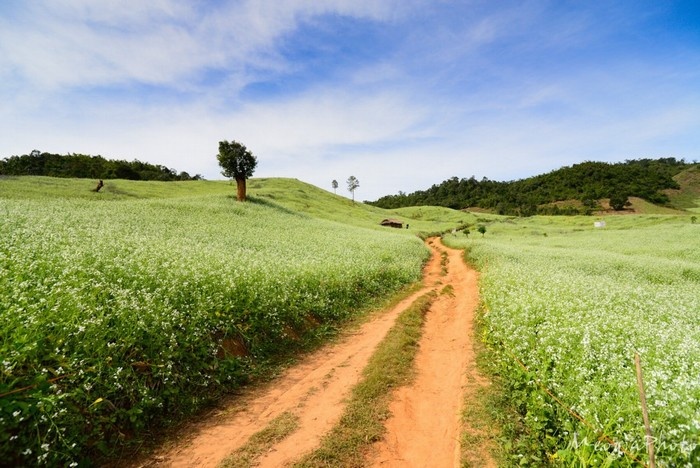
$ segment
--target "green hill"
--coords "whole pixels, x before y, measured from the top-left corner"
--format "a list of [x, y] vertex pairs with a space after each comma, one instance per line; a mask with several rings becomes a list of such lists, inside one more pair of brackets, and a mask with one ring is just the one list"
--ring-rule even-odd
[[671, 202], [674, 207], [687, 210], [693, 212], [700, 212], [700, 165], [696, 164], [676, 174], [673, 178], [677, 183], [679, 187], [678, 189], [670, 189], [665, 191]]
[[381, 221], [388, 218], [400, 220], [406, 228], [405, 233], [424, 235], [447, 231], [461, 225], [476, 222], [476, 215], [436, 206], [387, 210], [365, 203], [355, 202], [312, 185], [295, 179], [275, 178], [251, 179], [248, 185], [249, 193], [254, 202], [272, 202], [289, 209], [306, 215], [361, 227], [384, 230], [390, 229], [380, 225]]
[[698, 190], [697, 166], [674, 158], [630, 160], [620, 163], [586, 162], [556, 170], [549, 173], [511, 182], [499, 182], [486, 179], [478, 180], [473, 177], [466, 179], [452, 178], [426, 190], [407, 194], [402, 193], [383, 197], [371, 204], [378, 207], [389, 208], [424, 205], [444, 206], [455, 209], [478, 208], [500, 214], [526, 216], [538, 214], [592, 214], [605, 208], [604, 204], [609, 204], [616, 210], [624, 209], [632, 196], [657, 205], [666, 206], [686, 209], [692, 207]]
[[139, 161], [113, 160], [98, 156], [79, 154], [71, 154], [61, 155], [34, 150], [29, 154], [11, 156], [0, 160], [0, 175], [22, 176], [26, 175], [75, 178], [110, 179], [149, 180], [169, 181], [182, 180], [201, 180], [201, 175], [192, 176], [183, 171], [178, 173], [175, 169]]
[[[46, 466], [99, 465], [99, 461], [136, 448], [153, 428], [180, 420], [219, 396], [255, 378], [273, 374], [272, 364], [330, 336], [339, 325], [420, 279], [428, 251], [414, 229], [394, 229], [378, 226], [382, 219], [396, 214], [339, 197], [292, 179], [251, 179], [250, 203], [235, 202], [235, 187], [226, 181], [150, 182], [108, 179], [101, 192], [93, 192], [95, 180], [28, 177], [0, 177], [0, 394], [0, 460], [11, 466], [34, 466], [37, 454], [46, 454]], [[458, 216], [447, 221], [415, 221], [426, 229], [455, 226]]]
[[[383, 230], [390, 229], [379, 225], [384, 218], [395, 218], [409, 226], [404, 233], [414, 235], [422, 235], [450, 230], [460, 225], [477, 222], [475, 215], [440, 207], [426, 207], [408, 209], [388, 210], [345, 198], [296, 179], [284, 178], [251, 178], [248, 182], [248, 193], [251, 203], [284, 209], [299, 215], [328, 220], [359, 227]], [[0, 198], [15, 199], [43, 199], [52, 198], [115, 201], [223, 196], [235, 196], [236, 185], [228, 181], [212, 181], [198, 180], [165, 182], [159, 181], [105, 180], [104, 188], [98, 193], [93, 192], [97, 180], [72, 178], [58, 178], [38, 176], [0, 176]]]
[[[271, 364], [329, 336], [341, 323], [419, 279], [427, 248], [416, 236], [449, 231], [447, 242], [498, 242], [520, 238], [524, 243], [560, 240], [587, 230], [592, 237], [600, 234], [588, 216], [517, 218], [484, 213], [469, 213], [439, 206], [413, 206], [388, 210], [347, 199], [295, 179], [250, 179], [248, 203], [235, 202], [235, 185], [227, 181], [187, 181], [175, 182], [107, 180], [101, 192], [93, 191], [96, 180], [21, 176], [0, 176], [0, 353], [3, 357], [0, 378], [3, 414], [10, 415], [0, 427], [0, 459], [13, 466], [32, 465], [28, 453], [47, 453], [46, 465], [91, 465], [134, 449], [153, 429], [179, 421], [218, 397], [255, 378], [273, 373]], [[617, 216], [609, 220], [607, 231], [629, 230], [660, 224], [687, 225], [694, 221], [689, 213], [682, 215]], [[668, 194], [671, 199], [693, 201], [697, 171], [679, 172], [677, 192]], [[379, 226], [386, 217], [401, 221], [403, 230]]]

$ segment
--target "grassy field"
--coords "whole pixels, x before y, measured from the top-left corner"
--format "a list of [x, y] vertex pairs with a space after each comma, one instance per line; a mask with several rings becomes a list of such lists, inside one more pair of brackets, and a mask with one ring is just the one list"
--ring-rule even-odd
[[685, 209], [692, 212], [700, 213], [700, 166], [696, 165], [678, 174], [674, 178], [681, 188], [678, 190], [667, 191], [673, 205], [679, 208]]
[[[386, 231], [379, 223], [388, 216], [409, 224], [408, 235], [424, 235], [445, 231], [459, 225], [474, 223], [477, 219], [476, 215], [440, 207], [415, 207], [392, 210], [386, 210], [357, 202], [295, 179], [279, 178], [253, 178], [248, 181], [248, 194], [254, 203], [285, 208], [290, 212], [298, 215], [338, 222], [342, 224]], [[59, 198], [110, 201], [121, 201], [145, 199], [174, 199], [204, 196], [229, 196], [235, 193], [235, 184], [227, 181], [196, 181], [174, 182], [108, 180], [98, 196], [91, 190], [95, 188], [96, 181], [85, 179], [64, 179], [44, 177], [2, 177], [0, 181], [0, 199], [29, 199], [42, 200]], [[478, 215], [488, 217], [492, 215]]]
[[[513, 464], [581, 466], [632, 465], [646, 456], [632, 357], [641, 353], [658, 455], [667, 466], [694, 466], [700, 462], [700, 344], [700, 225], [691, 222], [699, 201], [688, 188], [675, 195], [690, 212], [673, 212], [636, 202], [647, 215], [514, 218], [425, 206], [382, 211], [293, 179], [250, 179], [248, 204], [234, 202], [235, 186], [222, 181], [152, 182], [109, 180], [100, 193], [91, 192], [97, 181], [32, 177], [0, 178], [0, 459], [16, 465], [84, 465], [136, 443], [150, 431], [193, 413], [217, 396], [270, 371], [269, 363], [326, 337], [337, 325], [418, 278], [427, 250], [418, 237], [468, 226], [471, 234], [445, 234], [445, 243], [468, 249], [468, 259], [482, 271], [483, 334], [490, 346], [489, 367], [502, 386], [500, 418]], [[544, 392], [545, 388], [591, 424], [586, 427]], [[380, 227], [383, 218], [397, 218], [410, 227], [402, 230]], [[597, 219], [607, 222], [604, 230], [592, 227]]]
[[[549, 463], [566, 466], [636, 466], [637, 460], [647, 461], [644, 432], [633, 358], [636, 351], [642, 355], [649, 408], [660, 466], [698, 466], [700, 459], [700, 321], [700, 224], [693, 224], [689, 216], [607, 216], [605, 229], [595, 229], [591, 217], [538, 217], [520, 220], [502, 219], [488, 224], [485, 235], [447, 235], [444, 240], [451, 245], [468, 249], [468, 259], [482, 271], [481, 291], [484, 310], [482, 332], [491, 346], [490, 367], [502, 385], [505, 410], [502, 421], [509, 440], [513, 464], [538, 465]], [[568, 412], [568, 407], [586, 420], [584, 424]]]
[[[21, 465], [85, 463], [87, 458], [109, 454], [138, 438], [147, 429], [179, 418], [266, 369], [265, 363], [328, 333], [332, 327], [379, 299], [418, 279], [427, 250], [411, 230], [396, 230], [377, 226], [386, 213], [325, 193], [299, 182], [287, 180], [252, 180], [251, 201], [242, 205], [231, 198], [235, 188], [225, 182], [150, 182], [108, 181], [102, 193], [91, 192], [94, 181], [23, 177], [0, 180], [0, 355], [0, 459]], [[313, 216], [313, 210], [326, 208], [326, 218], [346, 219], [344, 224]], [[314, 204], [304, 212], [295, 211], [307, 194]], [[288, 193], [284, 203], [276, 203], [275, 193]]]
[[403, 222], [404, 226], [408, 225], [407, 233], [424, 237], [430, 234], [437, 234], [463, 224], [475, 223], [477, 218], [474, 214], [438, 207], [416, 207], [387, 210], [359, 203], [354, 203], [348, 198], [328, 192], [312, 185], [303, 183], [295, 179], [274, 178], [276, 179], [252, 179], [249, 184], [249, 193], [260, 200], [271, 201], [296, 212], [303, 213], [310, 216], [368, 228], [383, 230], [388, 229], [379, 225], [380, 221], [386, 218], [392, 218]]

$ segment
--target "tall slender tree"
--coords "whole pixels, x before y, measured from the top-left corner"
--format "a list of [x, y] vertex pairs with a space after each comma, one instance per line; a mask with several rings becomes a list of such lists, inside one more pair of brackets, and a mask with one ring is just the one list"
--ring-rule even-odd
[[217, 156], [218, 161], [223, 170], [222, 173], [225, 177], [233, 178], [236, 182], [237, 186], [237, 199], [240, 201], [246, 201], [246, 180], [252, 176], [257, 165], [257, 158], [242, 144], [235, 141], [229, 142], [226, 140], [219, 142], [219, 152]]
[[334, 189], [334, 193], [337, 193], [337, 189], [339, 185], [337, 181], [337, 180], [334, 179], [332, 182], [332, 188]]
[[347, 186], [352, 195], [352, 200], [354, 204], [354, 193], [356, 189], [360, 186], [359, 180], [354, 176], [351, 175], [348, 179], [347, 182]]

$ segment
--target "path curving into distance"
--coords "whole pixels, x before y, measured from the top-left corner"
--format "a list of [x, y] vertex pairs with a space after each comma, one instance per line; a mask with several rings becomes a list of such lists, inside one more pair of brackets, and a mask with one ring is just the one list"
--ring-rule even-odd
[[[466, 265], [463, 259], [463, 251], [447, 248], [437, 239], [432, 241], [438, 250], [447, 254], [447, 273], [439, 279], [438, 291], [443, 291], [433, 303], [426, 316], [420, 345], [414, 364], [416, 375], [412, 383], [396, 390], [390, 409], [392, 415], [386, 422], [387, 432], [370, 460], [371, 466], [388, 467], [459, 467], [462, 453], [460, 443], [462, 431], [473, 431], [478, 430], [464, 425], [461, 416], [464, 402], [474, 400], [479, 387], [489, 385], [477, 370], [474, 348], [474, 322], [479, 302], [477, 272]], [[469, 449], [471, 466], [496, 467], [487, 447], [477, 447]]]
[[[432, 254], [424, 270], [423, 287], [391, 308], [377, 314], [370, 320], [335, 343], [330, 344], [307, 356], [272, 382], [246, 390], [229, 405], [224, 405], [215, 413], [196, 422], [177, 439], [170, 442], [141, 466], [162, 467], [216, 467], [228, 456], [246, 443], [252, 435], [264, 429], [274, 420], [284, 414], [293, 414], [297, 419], [297, 428], [255, 460], [255, 466], [278, 467], [288, 465], [319, 446], [321, 439], [340, 420], [352, 388], [361, 380], [363, 371], [374, 351], [400, 315], [417, 299], [430, 290], [442, 291], [451, 284], [453, 292], [440, 294], [428, 311], [415, 364], [416, 376], [412, 384], [396, 389], [391, 409], [393, 415], [387, 422], [387, 435], [368, 455], [368, 466], [459, 466], [460, 460], [461, 407], [472, 386], [484, 384], [476, 371], [473, 347], [473, 322], [478, 301], [477, 273], [466, 266], [459, 250], [448, 249], [436, 238], [427, 242]], [[484, 449], [483, 466], [495, 466]], [[441, 259], [442, 251], [447, 253], [446, 274]]]

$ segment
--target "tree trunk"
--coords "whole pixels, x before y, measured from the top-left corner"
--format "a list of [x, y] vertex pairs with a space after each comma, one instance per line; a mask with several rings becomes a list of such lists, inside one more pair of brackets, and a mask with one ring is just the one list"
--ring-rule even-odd
[[237, 200], [240, 201], [245, 202], [246, 200], [246, 179], [244, 178], [238, 178], [240, 179], [236, 179], [237, 187]]

